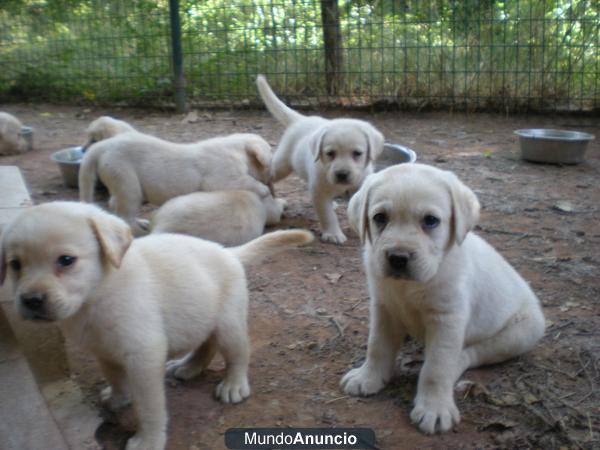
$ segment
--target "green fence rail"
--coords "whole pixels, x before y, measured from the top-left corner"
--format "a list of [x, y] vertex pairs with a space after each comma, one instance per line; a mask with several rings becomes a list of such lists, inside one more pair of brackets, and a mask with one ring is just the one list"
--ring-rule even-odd
[[[600, 43], [600, 3], [596, 0], [375, 0], [371, 1], [303, 0], [235, 0], [229, 1], [207, 0], [3, 0], [0, 4], [0, 102], [25, 100], [158, 106], [175, 106], [178, 92], [190, 106], [252, 106], [258, 104], [254, 82], [257, 73], [265, 73], [277, 92], [294, 105], [361, 107], [371, 105], [377, 107], [477, 109], [508, 111], [599, 111]], [[174, 76], [173, 51], [180, 44], [183, 80]], [[174, 32], [168, 8], [178, 4], [179, 32]]]

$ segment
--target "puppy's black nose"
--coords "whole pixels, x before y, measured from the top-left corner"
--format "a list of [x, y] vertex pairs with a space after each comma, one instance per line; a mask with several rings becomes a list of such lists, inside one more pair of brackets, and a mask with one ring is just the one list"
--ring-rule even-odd
[[32, 294], [20, 295], [20, 299], [23, 306], [32, 311], [39, 311], [44, 308], [47, 296], [44, 294], [34, 293], [36, 294]]
[[344, 183], [348, 182], [349, 176], [350, 175], [349, 171], [345, 170], [340, 170], [335, 173], [336, 177], [336, 181], [340, 183]]
[[404, 252], [396, 250], [389, 250], [385, 253], [390, 267], [394, 272], [400, 273], [405, 271], [407, 267], [410, 258], [410, 254], [408, 252]]

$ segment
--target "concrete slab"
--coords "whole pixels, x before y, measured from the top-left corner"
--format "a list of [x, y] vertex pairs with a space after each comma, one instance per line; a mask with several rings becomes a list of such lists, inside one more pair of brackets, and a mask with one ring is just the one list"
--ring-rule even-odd
[[29, 367], [5, 318], [0, 314], [0, 447], [4, 450], [31, 450], [48, 449], [65, 450], [69, 448], [64, 438], [47, 407]]

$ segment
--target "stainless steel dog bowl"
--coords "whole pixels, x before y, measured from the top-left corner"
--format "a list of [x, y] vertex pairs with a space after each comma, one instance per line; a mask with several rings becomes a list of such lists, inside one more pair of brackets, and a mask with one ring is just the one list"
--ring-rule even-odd
[[584, 161], [584, 156], [588, 143], [596, 137], [592, 134], [575, 131], [547, 129], [521, 129], [513, 132], [519, 137], [522, 158], [528, 161], [550, 163], [576, 164]]
[[23, 126], [20, 131], [19, 134], [23, 139], [26, 143], [26, 150], [30, 152], [33, 148], [33, 128], [27, 126]]
[[80, 164], [84, 154], [80, 145], [75, 147], [70, 147], [56, 152], [51, 155], [51, 159], [57, 163], [61, 172], [65, 187], [78, 188], [78, 176]]
[[375, 171], [381, 170], [392, 165], [404, 163], [413, 163], [416, 161], [417, 157], [416, 153], [411, 149], [398, 144], [385, 143], [383, 152], [377, 159], [375, 162]]

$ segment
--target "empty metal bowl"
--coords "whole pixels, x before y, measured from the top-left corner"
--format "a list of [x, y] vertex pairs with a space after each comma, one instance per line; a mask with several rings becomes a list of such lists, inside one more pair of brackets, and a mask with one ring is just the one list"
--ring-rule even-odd
[[417, 157], [416, 153], [411, 149], [398, 144], [385, 143], [383, 152], [377, 159], [375, 162], [375, 171], [381, 170], [392, 165], [403, 163], [413, 163], [416, 161]]
[[70, 147], [56, 152], [51, 155], [51, 159], [57, 163], [61, 172], [65, 187], [78, 188], [78, 176], [80, 164], [84, 154], [80, 145], [75, 147]]
[[575, 164], [582, 162], [588, 143], [596, 137], [592, 134], [575, 131], [547, 129], [521, 129], [513, 132], [519, 137], [522, 158], [529, 161], [548, 163]]
[[19, 135], [22, 137], [26, 144], [26, 150], [30, 152], [33, 148], [33, 128], [31, 127], [26, 126], [22, 126]]

